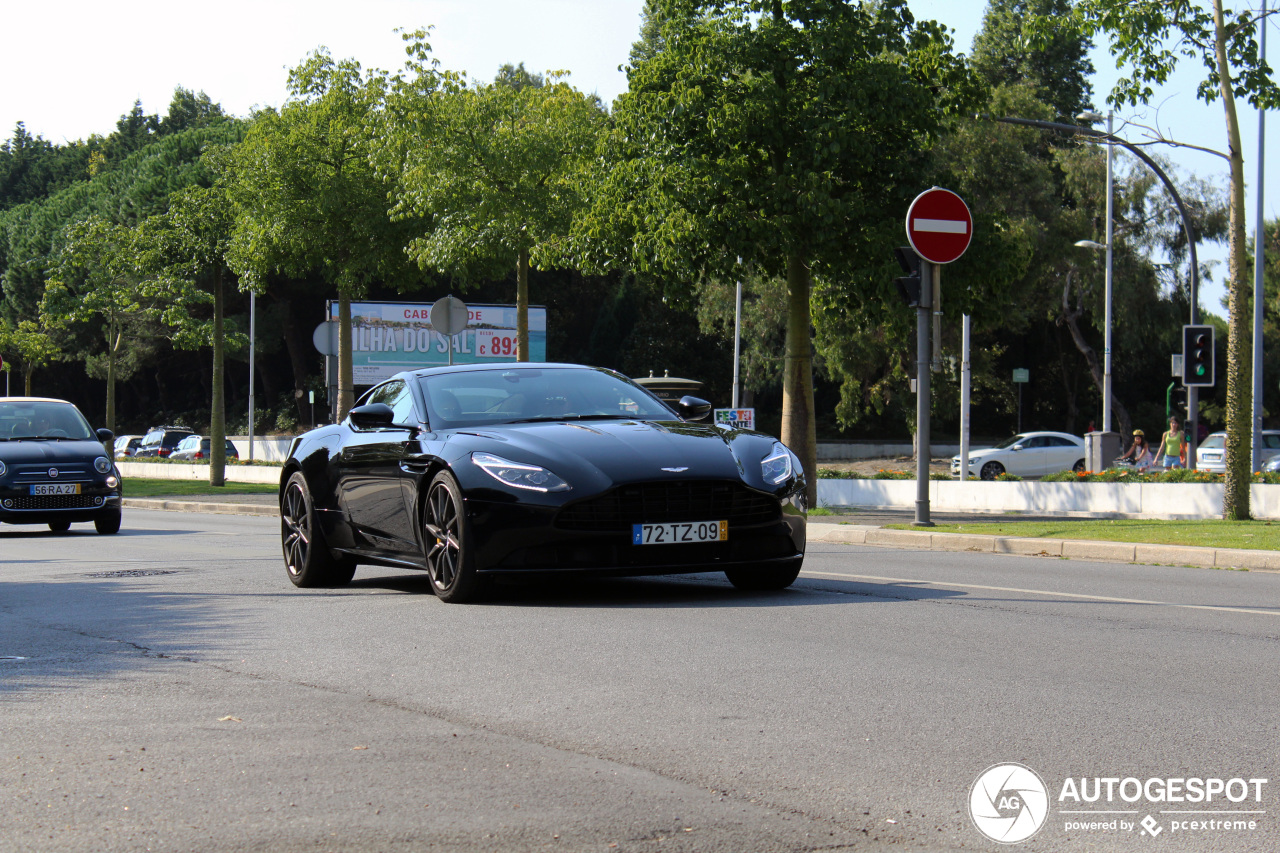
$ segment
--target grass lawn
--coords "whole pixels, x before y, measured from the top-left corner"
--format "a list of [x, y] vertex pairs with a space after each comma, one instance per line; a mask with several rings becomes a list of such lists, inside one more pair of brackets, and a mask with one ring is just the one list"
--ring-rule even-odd
[[228, 483], [221, 487], [213, 487], [207, 481], [195, 480], [169, 480], [126, 477], [124, 481], [124, 496], [131, 498], [136, 498], [203, 495], [210, 496], [240, 494], [278, 494], [278, 486], [271, 484], [241, 483]]
[[[1094, 540], [1244, 549], [1280, 550], [1280, 522], [1262, 521], [1231, 522], [1220, 520], [1210, 520], [1072, 519], [1061, 521], [1033, 521], [1004, 523], [942, 524], [930, 528], [930, 532], [951, 532], [1029, 538], [1050, 538]], [[885, 525], [895, 529], [919, 529], [907, 524]]]

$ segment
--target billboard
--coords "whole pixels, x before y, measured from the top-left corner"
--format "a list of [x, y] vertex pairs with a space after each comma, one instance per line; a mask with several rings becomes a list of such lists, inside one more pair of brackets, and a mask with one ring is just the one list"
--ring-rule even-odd
[[[429, 317], [432, 303], [351, 302], [354, 383], [359, 386], [374, 385], [401, 371], [449, 364], [448, 338], [433, 329]], [[512, 361], [516, 358], [516, 305], [469, 305], [469, 328], [452, 338], [454, 364]], [[542, 306], [530, 306], [528, 310], [530, 361], [546, 361], [546, 309]], [[329, 301], [328, 306], [329, 320], [337, 322], [339, 307], [337, 301]]]

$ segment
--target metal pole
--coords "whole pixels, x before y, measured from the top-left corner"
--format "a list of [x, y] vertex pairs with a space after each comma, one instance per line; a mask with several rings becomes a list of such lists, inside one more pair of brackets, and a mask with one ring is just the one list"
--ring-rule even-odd
[[[1113, 198], [1114, 171], [1113, 166], [1115, 145], [1111, 142], [1107, 143], [1106, 180], [1106, 226], [1105, 313], [1103, 413], [1103, 433], [1111, 433], [1112, 417], [1112, 350], [1113, 258], [1114, 229]], [[1109, 110], [1107, 118], [1107, 133], [1110, 138], [1113, 133], [1113, 111]]]
[[971, 316], [965, 313], [962, 319], [962, 357], [961, 380], [961, 424], [960, 447], [960, 462], [961, 482], [968, 479], [968, 462], [970, 442], [970, 409], [971, 375], [970, 352]]
[[[1253, 423], [1251, 472], [1261, 471], [1261, 461], [1263, 419], [1263, 373], [1264, 339], [1263, 327], [1264, 313], [1264, 250], [1265, 246], [1264, 205], [1265, 110], [1259, 107], [1258, 120], [1258, 145], [1257, 200], [1255, 230], [1255, 273], [1254, 296], [1253, 361], [1252, 422]], [[1267, 1], [1263, 0], [1259, 22], [1261, 58], [1266, 61], [1266, 41]]]
[[254, 376], [255, 364], [256, 320], [256, 294], [251, 290], [249, 366], [249, 392], [248, 415], [248, 460], [254, 460], [255, 404], [254, 390], [255, 386]]
[[941, 371], [941, 329], [942, 313], [940, 309], [941, 300], [940, 283], [940, 277], [941, 265], [933, 265], [932, 312], [932, 342], [931, 365], [932, 370]]
[[740, 355], [743, 288], [740, 278], [736, 283], [736, 296], [735, 319], [733, 376], [732, 397], [732, 408], [737, 409], [740, 404]]
[[935, 267], [931, 262], [921, 259], [921, 297], [917, 312], [917, 494], [914, 526], [934, 526], [930, 519], [929, 495], [930, 443], [930, 341], [932, 285]]

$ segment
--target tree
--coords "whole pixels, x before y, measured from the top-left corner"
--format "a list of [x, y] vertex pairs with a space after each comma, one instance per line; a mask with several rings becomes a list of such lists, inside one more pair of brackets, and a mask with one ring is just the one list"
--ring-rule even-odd
[[43, 325], [65, 328], [78, 324], [99, 328], [106, 353], [84, 352], [82, 356], [91, 375], [100, 374], [106, 381], [105, 421], [108, 429], [115, 430], [115, 397], [117, 380], [137, 369], [137, 348], [169, 335], [167, 328], [183, 328], [194, 305], [204, 301], [203, 295], [179, 289], [171, 278], [148, 276], [138, 264], [140, 245], [149, 242], [137, 229], [112, 224], [100, 218], [92, 217], [71, 226], [55, 274], [48, 282], [40, 311]]
[[592, 211], [578, 226], [582, 264], [610, 255], [649, 275], [666, 276], [673, 297], [690, 299], [688, 283], [707, 277], [731, 280], [737, 257], [767, 277], [785, 278], [787, 293], [786, 349], [783, 372], [782, 439], [799, 454], [809, 478], [809, 502], [816, 497], [816, 446], [810, 292], [816, 274], [846, 293], [857, 290], [855, 269], [879, 266], [893, 244], [888, 221], [900, 223], [910, 199], [919, 192], [921, 155], [938, 133], [940, 116], [966, 104], [976, 89], [940, 25], [915, 21], [901, 0], [859, 3], [836, 0], [721, 0], [654, 0], [648, 11], [657, 28], [627, 70], [630, 89], [615, 102], [615, 127], [607, 139], [608, 168], [594, 192]]
[[1050, 120], [1073, 120], [1078, 113], [1092, 109], [1090, 76], [1095, 72], [1088, 56], [1093, 44], [1075, 32], [1063, 29], [1052, 32], [1047, 43], [1036, 45], [1030, 37], [1029, 23], [1039, 16], [1064, 16], [1070, 14], [1071, 0], [990, 0], [979, 32], [975, 38], [971, 60], [976, 71], [992, 86], [1025, 83], [1033, 85], [1039, 98], [1051, 106], [1055, 114]]
[[32, 396], [33, 386], [33, 375], [36, 369], [47, 365], [60, 354], [60, 350], [46, 331], [33, 321], [23, 320], [14, 325], [0, 317], [0, 356], [5, 357], [5, 371], [11, 371], [14, 367], [21, 366], [24, 376], [23, 393], [28, 396]]
[[418, 222], [392, 222], [387, 213], [391, 181], [375, 171], [370, 160], [387, 84], [385, 72], [365, 72], [355, 60], [334, 61], [322, 48], [289, 73], [290, 99], [279, 112], [261, 112], [228, 164], [233, 176], [228, 186], [236, 207], [236, 223], [228, 255], [232, 269], [248, 285], [257, 289], [272, 272], [295, 278], [317, 277], [337, 291], [339, 302], [339, 418], [344, 417], [354, 402], [350, 303], [376, 281], [407, 288], [418, 282], [402, 250]]
[[[234, 223], [233, 206], [222, 183], [209, 187], [191, 187], [173, 195], [168, 213], [154, 223], [151, 267], [170, 282], [176, 292], [190, 293], [198, 290], [210, 293], [213, 312], [210, 323], [184, 322], [174, 342], [180, 346], [212, 346], [212, 383], [210, 425], [210, 485], [224, 486], [226, 457], [225, 351], [228, 338], [225, 327], [226, 284], [234, 278], [227, 260]], [[216, 151], [205, 155], [220, 160]], [[233, 343], [243, 343], [238, 336], [232, 336]]]
[[392, 141], [384, 155], [399, 178], [393, 215], [431, 223], [429, 229], [409, 242], [408, 253], [424, 268], [450, 274], [462, 283], [501, 275], [514, 267], [517, 281], [517, 359], [529, 360], [528, 295], [530, 267], [555, 263], [557, 245], [565, 239], [581, 203], [580, 171], [592, 154], [605, 116], [597, 99], [573, 89], [558, 72], [545, 78], [527, 73], [522, 64], [516, 68], [506, 65], [493, 84], [468, 84], [464, 76], [447, 71], [439, 88], [401, 87], [393, 114], [400, 118], [387, 130]]
[[1073, 19], [1055, 18], [1038, 20], [1041, 44], [1068, 19], [1090, 36], [1106, 32], [1110, 52], [1131, 75], [1120, 79], [1107, 99], [1115, 106], [1145, 104], [1153, 94], [1153, 85], [1165, 81], [1181, 59], [1199, 60], [1206, 70], [1196, 95], [1207, 104], [1222, 99], [1227, 151], [1221, 154], [1230, 164], [1228, 255], [1229, 260], [1226, 443], [1226, 469], [1223, 509], [1224, 519], [1239, 520], [1251, 517], [1250, 503], [1251, 389], [1249, 375], [1250, 290], [1247, 257], [1244, 157], [1236, 105], [1238, 96], [1255, 108], [1273, 109], [1280, 104], [1280, 90], [1267, 63], [1260, 56], [1257, 43], [1258, 13], [1248, 8], [1239, 11], [1225, 10], [1223, 0], [1209, 0], [1208, 5], [1180, 0], [1078, 0]]

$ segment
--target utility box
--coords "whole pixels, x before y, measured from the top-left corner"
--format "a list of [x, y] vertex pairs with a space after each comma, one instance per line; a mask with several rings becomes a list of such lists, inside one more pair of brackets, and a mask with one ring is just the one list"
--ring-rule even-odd
[[1091, 472], [1099, 472], [1110, 466], [1124, 451], [1120, 434], [1112, 431], [1104, 432], [1096, 431], [1085, 434], [1086, 448], [1086, 469]]

